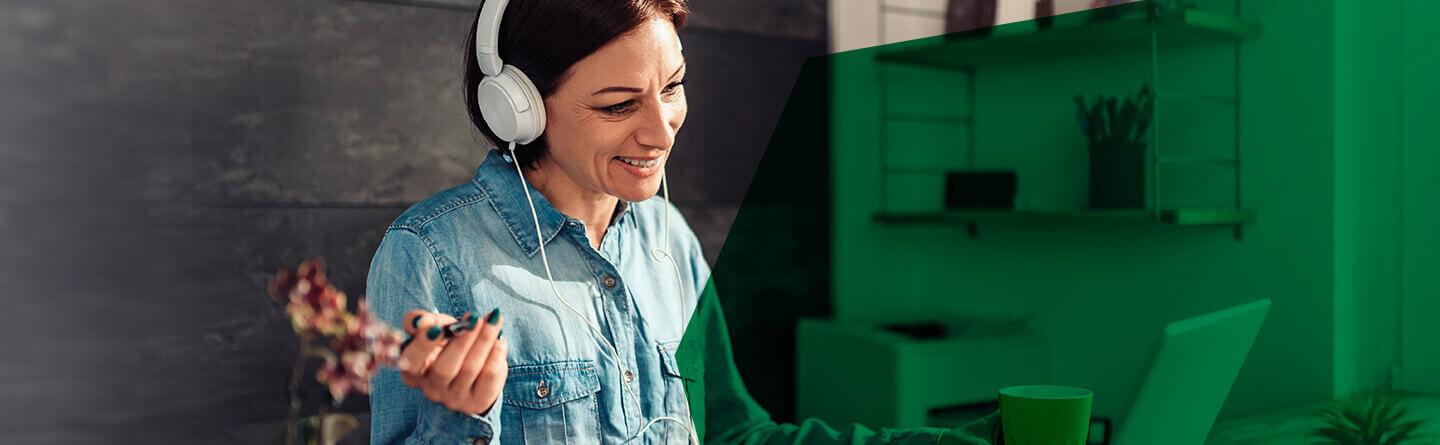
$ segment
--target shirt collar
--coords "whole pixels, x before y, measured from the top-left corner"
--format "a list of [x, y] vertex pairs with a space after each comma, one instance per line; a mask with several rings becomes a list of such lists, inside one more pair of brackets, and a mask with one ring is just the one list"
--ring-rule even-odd
[[[492, 149], [477, 170], [472, 182], [482, 189], [492, 206], [506, 226], [521, 249], [528, 256], [533, 256], [538, 249], [536, 241], [535, 221], [532, 217], [530, 205], [526, 200], [519, 175], [507, 154]], [[563, 214], [549, 203], [548, 199], [526, 181], [523, 186], [529, 190], [534, 203], [534, 208], [545, 243], [549, 244], [568, 222], [573, 222], [578, 229], [581, 223]], [[617, 212], [610, 223], [615, 226], [624, 218], [630, 217], [630, 203], [620, 199]]]

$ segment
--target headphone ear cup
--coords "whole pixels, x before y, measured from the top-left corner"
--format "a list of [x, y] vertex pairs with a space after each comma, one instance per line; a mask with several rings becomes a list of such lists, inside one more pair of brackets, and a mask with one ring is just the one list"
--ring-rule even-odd
[[483, 77], [476, 91], [478, 105], [485, 121], [490, 128], [500, 139], [522, 145], [533, 142], [543, 133], [546, 123], [543, 101], [533, 83], [517, 68], [511, 65], [505, 65], [499, 75]]
[[544, 133], [547, 123], [544, 101], [533, 82], [519, 69], [510, 65], [506, 65], [501, 74], [508, 75], [513, 78], [514, 82], [526, 97], [529, 104], [528, 110], [522, 113], [523, 117], [522, 122], [529, 124], [521, 127], [522, 131], [517, 134], [524, 139], [524, 143], [517, 140], [517, 144], [527, 144], [537, 139]]

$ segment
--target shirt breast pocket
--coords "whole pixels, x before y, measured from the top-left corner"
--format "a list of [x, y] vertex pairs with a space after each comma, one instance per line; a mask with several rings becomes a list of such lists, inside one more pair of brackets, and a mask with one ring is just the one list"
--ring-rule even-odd
[[[670, 341], [668, 342], [659, 342], [657, 346], [661, 364], [661, 372], [664, 379], [664, 399], [666, 415], [683, 420], [688, 424], [690, 421], [684, 384], [685, 376], [681, 373], [675, 354], [681, 341]], [[665, 443], [688, 443], [689, 437], [688, 429], [673, 422], [664, 422], [666, 427]]]
[[502, 411], [502, 443], [595, 443], [599, 437], [599, 419], [595, 393], [600, 389], [599, 377], [593, 361], [577, 360], [534, 365], [510, 365], [503, 393], [504, 407]]

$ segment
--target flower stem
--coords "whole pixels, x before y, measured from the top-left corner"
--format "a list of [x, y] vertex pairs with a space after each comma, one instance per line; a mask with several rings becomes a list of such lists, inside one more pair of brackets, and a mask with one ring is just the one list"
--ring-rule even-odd
[[298, 418], [301, 405], [299, 394], [299, 388], [304, 367], [307, 347], [310, 341], [310, 336], [302, 333], [299, 337], [298, 350], [288, 388], [290, 403], [287, 424], [286, 445], [296, 445], [300, 434]]
[[318, 418], [319, 417], [316, 440], [316, 445], [328, 445], [325, 435], [326, 429], [326, 420], [329, 410], [328, 404], [322, 404], [319, 409]]

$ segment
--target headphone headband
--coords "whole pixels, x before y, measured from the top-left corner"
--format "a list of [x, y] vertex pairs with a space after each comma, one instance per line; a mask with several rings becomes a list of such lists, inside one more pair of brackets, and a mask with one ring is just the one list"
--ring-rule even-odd
[[484, 0], [475, 28], [475, 53], [478, 66], [484, 75], [475, 89], [476, 102], [484, 120], [492, 132], [500, 139], [522, 145], [529, 144], [541, 136], [545, 127], [545, 116], [543, 98], [526, 75], [514, 66], [504, 64], [498, 55], [498, 41], [501, 17], [510, 0]]
[[501, 19], [509, 0], [485, 0], [477, 21], [477, 26], [475, 36], [475, 50], [479, 67], [486, 76], [495, 76], [502, 71], [503, 63], [498, 54], [498, 37]]

